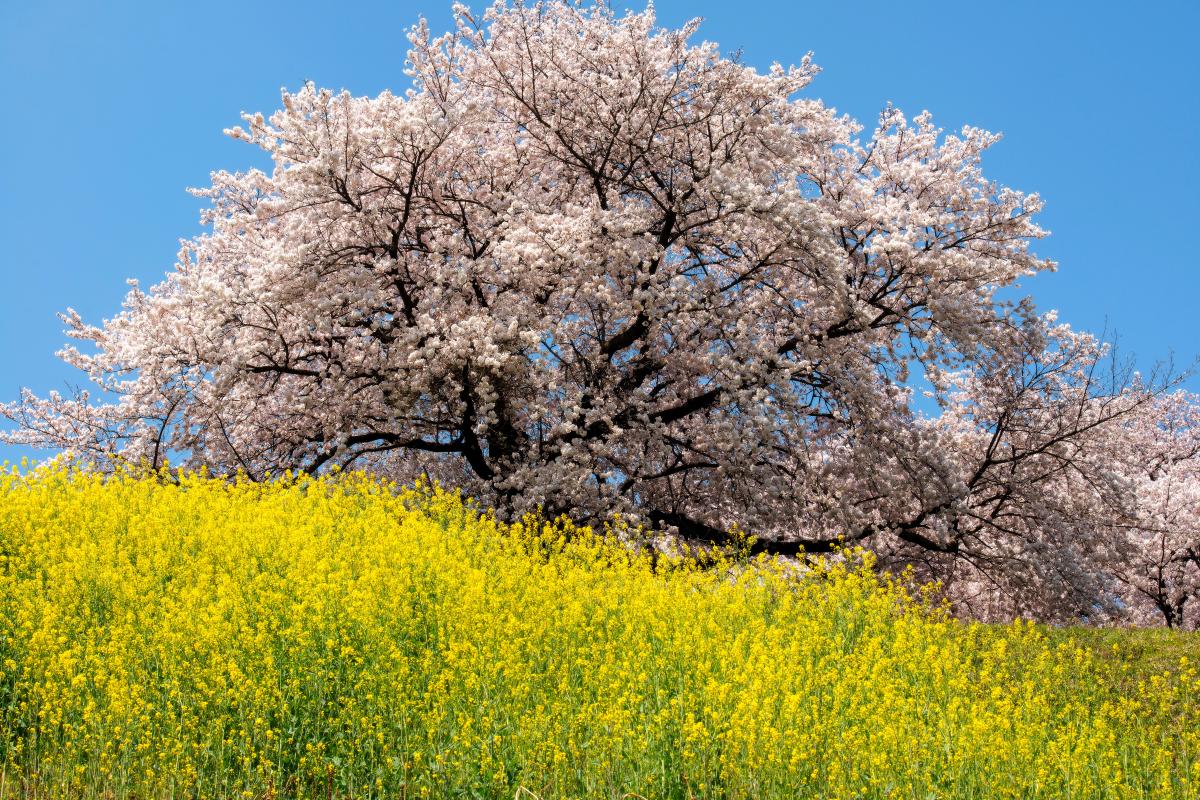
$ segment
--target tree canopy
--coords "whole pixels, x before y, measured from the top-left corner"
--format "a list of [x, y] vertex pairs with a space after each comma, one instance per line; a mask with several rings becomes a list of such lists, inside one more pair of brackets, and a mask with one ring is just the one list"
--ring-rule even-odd
[[56, 448], [99, 464], [112, 456], [159, 465], [168, 454], [186, 453], [188, 464], [260, 478], [277, 471], [359, 466], [406, 481], [425, 475], [462, 488], [510, 517], [534, 509], [596, 522], [615, 516], [692, 540], [721, 541], [733, 525], [757, 535], [756, 549], [786, 555], [864, 543], [888, 566], [914, 565], [921, 576], [940, 578], [963, 609], [984, 616], [1028, 614], [1055, 619], [1120, 615], [1194, 625], [1198, 578], [1195, 400], [1113, 364], [1102, 342], [997, 292], [1054, 265], [1032, 253], [1042, 199], [989, 181], [980, 158], [1000, 137], [972, 127], [945, 134], [926, 112], [911, 119], [889, 107], [870, 132], [802, 92], [818, 71], [810, 60], [763, 74], [693, 38], [698, 23], [663, 30], [652, 15], [551, 0], [530, 6], [497, 4], [480, 16], [456, 6], [457, 30], [435, 38], [423, 22], [409, 33], [408, 90], [366, 98], [305, 85], [268, 118], [256, 113], [228, 132], [267, 151], [274, 170], [213, 173], [206, 233], [184, 244], [174, 271], [148, 292], [134, 286], [121, 313], [97, 327], [67, 311], [68, 335], [92, 346], [61, 353], [101, 390], [99, 397], [26, 394], [2, 412], [19, 423], [7, 440]]

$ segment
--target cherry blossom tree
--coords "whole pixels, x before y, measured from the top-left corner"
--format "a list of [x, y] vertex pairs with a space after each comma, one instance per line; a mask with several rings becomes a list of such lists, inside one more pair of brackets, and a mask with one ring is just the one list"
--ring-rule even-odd
[[[410, 34], [409, 90], [366, 98], [307, 87], [283, 94], [281, 110], [228, 131], [270, 154], [272, 172], [213, 173], [204, 235], [183, 244], [175, 270], [148, 292], [134, 285], [120, 314], [96, 327], [67, 312], [68, 335], [88, 346], [60, 353], [99, 389], [99, 397], [26, 394], [2, 412], [18, 424], [7, 440], [60, 449], [98, 465], [113, 456], [155, 464], [182, 453], [190, 464], [263, 478], [272, 472], [359, 466], [406, 481], [424, 475], [461, 487], [508, 516], [536, 508], [593, 521], [615, 515], [695, 541], [722, 541], [733, 524], [758, 535], [755, 549], [776, 553], [826, 552], [855, 541], [876, 549], [888, 565], [912, 564], [943, 581], [975, 613], [1073, 616], [1111, 611], [1113, 560], [1124, 557], [1132, 498], [1130, 476], [1105, 466], [1114, 430], [1153, 404], [1163, 388], [1133, 379], [1101, 380], [1102, 344], [996, 292], [1053, 265], [1031, 254], [1042, 200], [985, 179], [980, 158], [1000, 137], [972, 127], [946, 135], [925, 112], [911, 119], [889, 107], [871, 132], [801, 92], [818, 72], [809, 60], [762, 74], [694, 38], [697, 21], [676, 30], [658, 28], [653, 14], [553, 1], [528, 6], [497, 3], [481, 16], [456, 6], [456, 30], [435, 38], [422, 21]], [[913, 369], [925, 374], [941, 415], [919, 414]]]
[[1176, 392], [1156, 399], [1145, 411], [1126, 420], [1120, 430], [1121, 453], [1114, 453], [1114, 463], [1119, 463], [1132, 487], [1131, 514], [1109, 518], [1116, 534], [1125, 538], [1124, 557], [1112, 559], [1107, 566], [1118, 581], [1119, 593], [1131, 618], [1137, 622], [1195, 629], [1200, 627], [1200, 397]]

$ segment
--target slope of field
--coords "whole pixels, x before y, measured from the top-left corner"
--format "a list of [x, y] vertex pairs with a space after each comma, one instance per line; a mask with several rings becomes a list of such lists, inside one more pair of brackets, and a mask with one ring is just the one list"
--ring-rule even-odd
[[[1122, 642], [1107, 637], [1085, 647], [1072, 635], [1023, 624], [996, 628], [949, 621], [864, 567], [827, 567], [797, 579], [764, 563], [658, 564], [569, 526], [501, 526], [442, 491], [395, 491], [362, 476], [234, 485], [192, 476], [176, 485], [148, 478], [102, 478], [63, 471], [0, 478], [0, 797], [176, 797], [987, 798], [1196, 798], [1200, 784], [1200, 678], [1185, 656], [1147, 668], [1121, 654]], [[1179, 637], [1179, 655], [1196, 640]]]

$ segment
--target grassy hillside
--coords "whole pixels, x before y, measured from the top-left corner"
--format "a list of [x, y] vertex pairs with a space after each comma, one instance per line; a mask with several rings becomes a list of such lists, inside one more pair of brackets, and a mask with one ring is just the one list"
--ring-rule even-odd
[[62, 471], [0, 480], [0, 798], [31, 796], [771, 798], [1179, 798], [1200, 796], [1200, 696], [1195, 637], [966, 625], [943, 618], [865, 568], [829, 567], [801, 579], [782, 575], [766, 563], [698, 568], [683, 563], [656, 564], [570, 527], [499, 526], [441, 492], [394, 492], [363, 477], [234, 486], [193, 476], [177, 486], [128, 477], [109, 481]]

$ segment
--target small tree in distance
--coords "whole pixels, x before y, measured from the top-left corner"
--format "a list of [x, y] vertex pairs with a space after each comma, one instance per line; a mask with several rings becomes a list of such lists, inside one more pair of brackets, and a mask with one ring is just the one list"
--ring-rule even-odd
[[[364, 98], [304, 86], [268, 119], [254, 114], [228, 133], [270, 153], [273, 172], [214, 173], [204, 220], [212, 231], [184, 244], [175, 270], [149, 292], [134, 286], [120, 315], [95, 328], [68, 311], [69, 335], [95, 347], [61, 354], [116, 400], [26, 395], [3, 412], [20, 424], [7, 440], [56, 448], [99, 462], [111, 454], [158, 464], [170, 452], [188, 452], [191, 465], [250, 474], [359, 466], [405, 481], [424, 474], [465, 489], [508, 516], [536, 508], [594, 522], [615, 515], [694, 540], [719, 542], [733, 524], [758, 535], [755, 548], [772, 553], [825, 552], [849, 542], [870, 546], [886, 566], [915, 565], [923, 576], [940, 578], [963, 609], [982, 616], [1102, 617], [1150, 598], [1145, 550], [1162, 528], [1190, 542], [1192, 585], [1171, 577], [1181, 611], [1195, 593], [1195, 536], [1173, 522], [1195, 512], [1193, 448], [1169, 467], [1153, 467], [1191, 425], [1192, 401], [1163, 393], [1170, 383], [1111, 368], [1103, 344], [996, 292], [1053, 265], [1031, 254], [1042, 200], [986, 180], [979, 159], [999, 136], [972, 128], [944, 136], [926, 112], [911, 120], [890, 107], [865, 139], [857, 123], [800, 94], [818, 70], [809, 62], [760, 74], [707, 44], [689, 43], [698, 23], [660, 30], [651, 11], [620, 16], [607, 7], [550, 1], [531, 6], [496, 4], [480, 17], [456, 5], [457, 30], [435, 39], [422, 21], [410, 34], [407, 92]], [[910, 371], [921, 368], [940, 415], [917, 413]], [[1164, 498], [1141, 489], [1164, 470], [1190, 487]], [[1167, 407], [1185, 426], [1161, 425]]]

